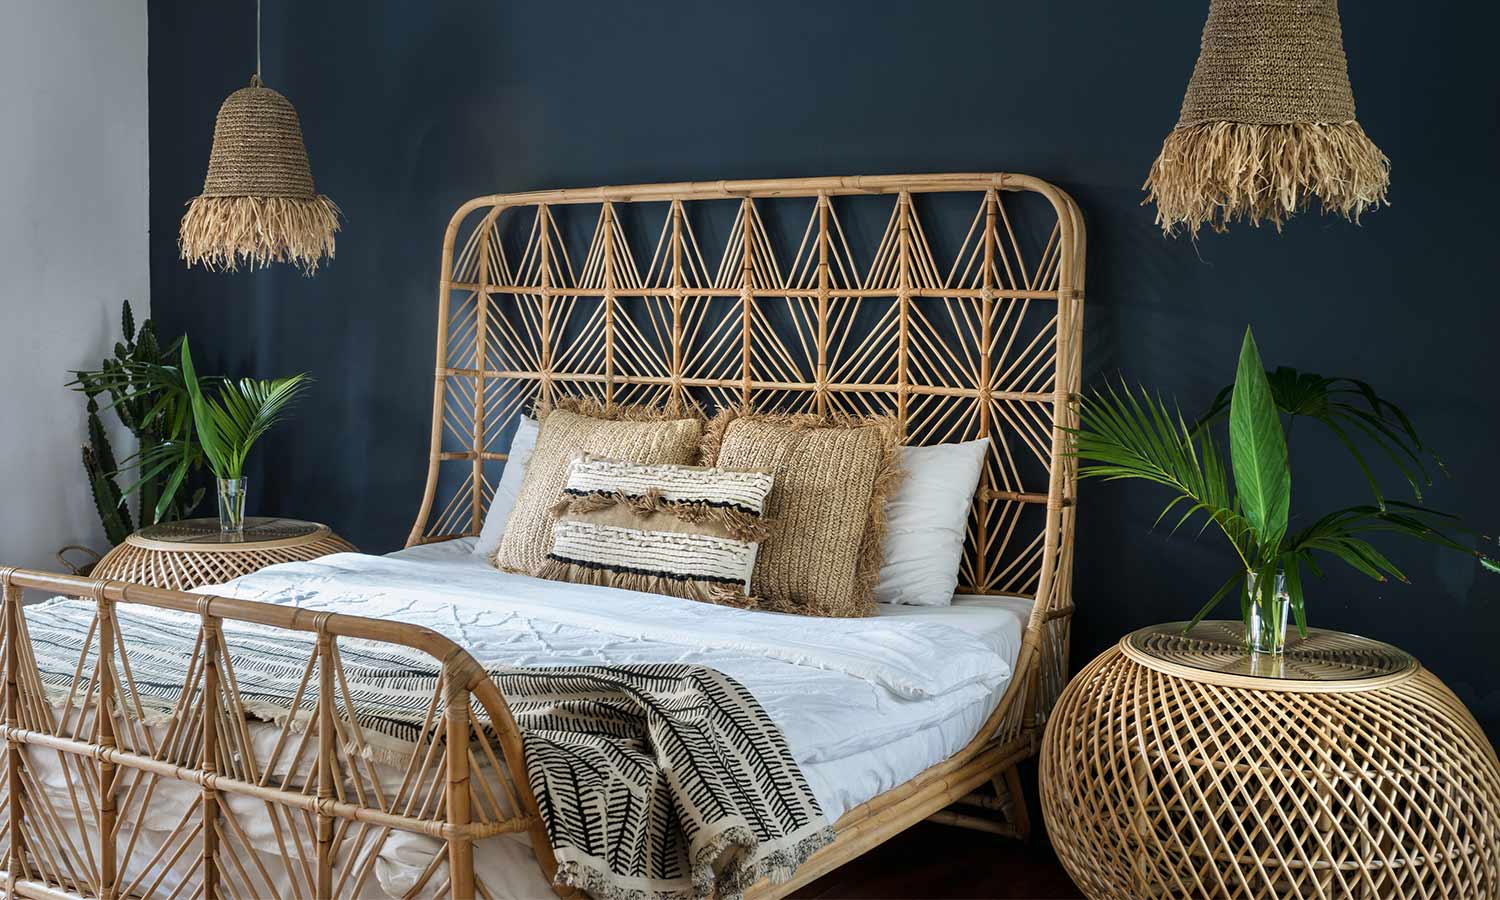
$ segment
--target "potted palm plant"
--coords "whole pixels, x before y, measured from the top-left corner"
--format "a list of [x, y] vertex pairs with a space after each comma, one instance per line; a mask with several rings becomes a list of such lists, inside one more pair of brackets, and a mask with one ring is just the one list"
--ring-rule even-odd
[[221, 531], [230, 536], [243, 535], [246, 485], [244, 466], [249, 453], [258, 439], [283, 417], [312, 381], [306, 373], [270, 380], [249, 378], [217, 380], [206, 385], [199, 378], [194, 367], [188, 342], [184, 339], [181, 350], [183, 381], [190, 400], [194, 427], [202, 453], [216, 480]]
[[[1165, 486], [1172, 494], [1155, 523], [1174, 515], [1173, 532], [1195, 518], [1219, 531], [1237, 554], [1235, 569], [1189, 622], [1189, 628], [1232, 593], [1239, 597], [1248, 652], [1278, 654], [1284, 651], [1288, 617], [1306, 634], [1304, 574], [1321, 574], [1318, 559], [1334, 559], [1378, 581], [1408, 579], [1369, 539], [1378, 534], [1397, 534], [1486, 558], [1443, 531], [1460, 527], [1454, 517], [1383, 495], [1355, 438], [1357, 434], [1394, 457], [1416, 492], [1427, 476], [1423, 458], [1428, 455], [1404, 414], [1361, 383], [1279, 370], [1268, 375], [1250, 329], [1246, 329], [1234, 381], [1205, 416], [1191, 424], [1178, 411], [1144, 389], [1108, 386], [1081, 400], [1080, 425], [1072, 434], [1080, 478], [1141, 479]], [[1293, 531], [1290, 460], [1282, 415], [1310, 417], [1336, 432], [1373, 488], [1375, 502], [1331, 511]], [[1227, 417], [1229, 456], [1222, 451], [1214, 428]], [[1351, 402], [1347, 394], [1362, 396], [1363, 402]]]

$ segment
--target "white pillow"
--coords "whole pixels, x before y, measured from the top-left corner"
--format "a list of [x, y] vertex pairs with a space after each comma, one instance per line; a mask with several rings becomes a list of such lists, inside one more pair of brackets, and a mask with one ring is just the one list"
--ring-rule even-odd
[[538, 422], [523, 414], [518, 420], [502, 475], [490, 504], [479, 536], [473, 548], [474, 554], [489, 559], [498, 548], [515, 506], [526, 468], [535, 446], [539, 429]]
[[978, 484], [989, 445], [988, 437], [976, 441], [901, 448], [901, 464], [907, 473], [895, 492], [886, 501], [887, 530], [884, 541], [885, 558], [874, 593], [876, 602], [926, 606], [949, 606], [957, 585], [971, 504]]

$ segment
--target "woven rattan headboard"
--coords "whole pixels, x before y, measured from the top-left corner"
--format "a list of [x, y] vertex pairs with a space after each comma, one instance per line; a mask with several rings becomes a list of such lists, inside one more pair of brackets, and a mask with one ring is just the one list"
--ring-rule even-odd
[[895, 413], [914, 444], [992, 437], [994, 445], [971, 520], [960, 584], [968, 591], [1038, 596], [1039, 613], [1068, 606], [1075, 471], [1060, 449], [1078, 386], [1083, 294], [1084, 228], [1076, 206], [1064, 192], [1033, 177], [1005, 174], [950, 174], [692, 183], [549, 191], [477, 198], [459, 208], [445, 234], [439, 301], [437, 363], [428, 481], [408, 544], [478, 533], [517, 418], [543, 391], [638, 403], [690, 398], [711, 409], [729, 402], [773, 409]]

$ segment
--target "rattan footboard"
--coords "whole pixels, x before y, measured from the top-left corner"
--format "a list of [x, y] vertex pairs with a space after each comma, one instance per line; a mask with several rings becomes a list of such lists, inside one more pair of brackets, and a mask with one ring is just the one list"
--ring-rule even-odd
[[[4, 724], [0, 728], [6, 747], [0, 791], [7, 895], [39, 898], [153, 896], [224, 898], [355, 896], [369, 882], [381, 848], [396, 830], [440, 840], [415, 889], [463, 899], [489, 894], [475, 879], [473, 843], [499, 834], [527, 832], [548, 881], [555, 865], [527, 779], [520, 741], [505, 701], [483, 670], [465, 651], [435, 632], [414, 625], [8, 568], [0, 572], [3, 597]], [[339, 653], [340, 638], [356, 638], [408, 647], [431, 657], [441, 674], [411, 763], [394, 795], [382, 789], [367, 753]], [[317, 635], [297, 694], [312, 705], [311, 720], [295, 730], [289, 719], [269, 752], [252, 744], [237, 680], [220, 630], [223, 622], [245, 622]], [[126, 603], [199, 615], [201, 623], [192, 657], [182, 661], [184, 691], [163, 735], [144, 726], [128, 640], [117, 627], [116, 608]], [[57, 710], [44, 691], [21, 609], [25, 589], [91, 600], [96, 607], [66, 705]], [[201, 799], [180, 818], [147, 864], [124, 876], [144, 823], [150, 822], [165, 781], [197, 786]], [[236, 796], [264, 803], [280, 849], [263, 862], [228, 802]], [[54, 754], [66, 781], [67, 801], [59, 803], [38, 780], [38, 756]], [[163, 886], [169, 870], [182, 874], [181, 860], [197, 860], [170, 892]], [[471, 713], [472, 700], [492, 727], [480, 728]]]
[[[4, 760], [0, 767], [0, 842], [7, 895], [34, 898], [157, 896], [165, 874], [184, 858], [197, 860], [170, 895], [188, 898], [328, 897], [357, 895], [371, 877], [376, 855], [394, 830], [441, 840], [416, 888], [457, 899], [490, 896], [473, 868], [473, 842], [500, 834], [528, 832], [545, 879], [556, 869], [528, 782], [521, 745], [504, 699], [471, 656], [443, 636], [414, 625], [17, 569], [0, 570], [4, 681]], [[778, 898], [957, 801], [1004, 810], [1010, 821], [957, 821], [1005, 834], [1025, 833], [1024, 805], [1018, 807], [1013, 765], [1035, 752], [1036, 730], [1028, 704], [1038, 695], [1038, 627], [1028, 628], [1012, 685], [978, 737], [959, 754], [840, 817], [836, 842], [813, 857], [790, 883], [758, 886], [751, 896]], [[382, 793], [363, 745], [338, 652], [340, 637], [397, 644], [429, 655], [443, 674], [421, 730], [432, 737], [418, 749], [395, 796]], [[285, 724], [270, 754], [255, 751], [220, 626], [230, 620], [318, 635], [300, 687], [314, 706], [311, 723], [299, 733]], [[129, 642], [115, 625], [116, 608], [123, 603], [200, 615], [197, 647], [183, 663], [183, 698], [165, 735], [155, 737], [141, 723]], [[97, 611], [73, 676], [74, 695], [60, 714], [44, 694], [21, 608], [26, 589], [91, 600]], [[153, 793], [164, 780], [196, 786], [202, 798], [173, 828], [156, 854], [127, 880], [123, 867], [144, 824], [153, 822]], [[279, 851], [268, 864], [256, 859], [226, 794], [261, 801], [277, 832]], [[33, 773], [34, 754], [54, 754], [67, 780], [68, 800], [60, 805]], [[470, 719], [472, 700], [494, 727], [480, 730]], [[470, 778], [479, 767], [523, 777]], [[292, 754], [291, 778], [271, 775]], [[994, 797], [975, 793], [993, 783]]]

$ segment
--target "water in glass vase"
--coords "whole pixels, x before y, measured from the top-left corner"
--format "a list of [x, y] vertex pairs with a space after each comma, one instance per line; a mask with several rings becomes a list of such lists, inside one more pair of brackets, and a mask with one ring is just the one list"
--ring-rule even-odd
[[219, 517], [222, 534], [231, 539], [242, 539], [244, 531], [244, 520], [246, 485], [246, 479], [242, 477], [237, 479], [231, 478], [217, 478], [217, 490]]
[[1246, 585], [1250, 601], [1244, 618], [1246, 650], [1252, 654], [1279, 656], [1285, 652], [1288, 620], [1290, 616], [1290, 599], [1286, 587], [1285, 574], [1281, 572], [1276, 573], [1272, 594], [1268, 597], [1263, 596], [1257, 573], [1247, 572]]

